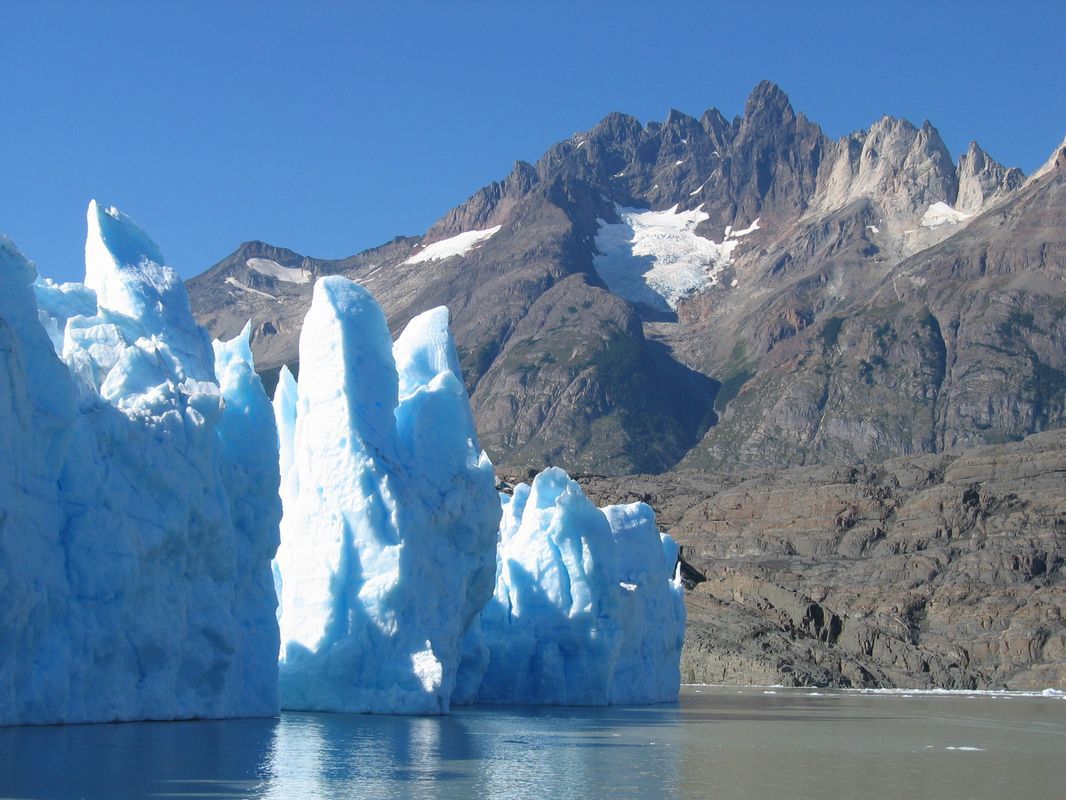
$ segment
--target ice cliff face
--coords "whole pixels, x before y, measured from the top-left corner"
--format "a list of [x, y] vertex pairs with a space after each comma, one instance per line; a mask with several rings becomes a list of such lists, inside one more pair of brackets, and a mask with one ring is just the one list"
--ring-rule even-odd
[[103, 209], [89, 206], [85, 285], [39, 282], [34, 269], [8, 240], [0, 240], [0, 459], [0, 722], [10, 724], [268, 715], [278, 710], [275, 654], [278, 646], [270, 562], [278, 544], [277, 441], [269, 402], [253, 370], [246, 334], [213, 353], [206, 333], [193, 322], [184, 286], [143, 231], [115, 209]]
[[594, 705], [666, 702], [676, 700], [680, 683], [679, 662], [684, 633], [685, 612], [678, 565], [678, 547], [668, 535], [659, 534], [651, 508], [641, 503], [597, 509], [564, 471], [553, 467], [539, 474], [530, 486], [519, 483], [511, 497], [502, 494], [503, 514], [495, 595], [480, 616], [480, 632], [488, 657], [477, 658], [478, 642], [469, 642], [459, 686], [467, 693], [456, 700], [495, 703]]
[[338, 276], [318, 280], [300, 340], [300, 381], [283, 371], [274, 403], [281, 443], [283, 517], [281, 546], [276, 560], [283, 653], [279, 676], [283, 708], [360, 712], [441, 713], [448, 710], [460, 659], [460, 640], [492, 593], [500, 511], [492, 466], [479, 447], [444, 307], [414, 317], [394, 345], [381, 308], [364, 288]]

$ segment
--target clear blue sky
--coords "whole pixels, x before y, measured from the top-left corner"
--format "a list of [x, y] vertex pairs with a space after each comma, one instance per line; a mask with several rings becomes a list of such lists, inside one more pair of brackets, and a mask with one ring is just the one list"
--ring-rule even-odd
[[261, 239], [319, 257], [342, 257], [402, 234], [417, 234], [483, 184], [506, 175], [515, 159], [535, 160], [551, 143], [591, 126], [613, 109], [660, 120], [672, 106], [697, 116], [710, 105], [736, 116], [755, 82], [769, 77], [833, 137], [864, 127], [884, 113], [934, 122], [956, 156], [975, 138], [995, 157], [1030, 173], [1066, 135], [1066, 2], [781, 3], [515, 2], [384, 2], [374, 5], [315, 2], [0, 2], [0, 226], [47, 277], [81, 279], [85, 205], [91, 197], [120, 207], [146, 228], [181, 275], [191, 277], [225, 256], [244, 240]]

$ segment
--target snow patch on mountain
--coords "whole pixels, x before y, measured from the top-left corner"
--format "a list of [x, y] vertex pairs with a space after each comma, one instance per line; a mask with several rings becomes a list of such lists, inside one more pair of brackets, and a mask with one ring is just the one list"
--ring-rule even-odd
[[681, 212], [676, 205], [668, 210], [655, 211], [615, 206], [620, 222], [609, 223], [601, 219], [595, 241], [598, 253], [594, 258], [595, 267], [611, 291], [631, 301], [642, 303], [662, 311], [674, 310], [682, 298], [718, 282], [721, 271], [730, 263], [732, 253], [740, 242], [736, 239], [758, 229], [758, 220], [742, 231], [732, 232], [727, 228], [721, 244], [697, 235], [694, 229], [709, 216], [699, 208]]
[[930, 205], [923, 215], [921, 219], [920, 223], [923, 228], [935, 228], [945, 224], [956, 224], [970, 217], [970, 215], [958, 211], [948, 204], [942, 201], [938, 201]]
[[227, 277], [224, 282], [241, 290], [273, 300], [279, 300], [276, 296], [260, 290], [247, 286], [236, 279], [232, 277]]
[[273, 260], [262, 258], [248, 258], [245, 265], [253, 271], [265, 276], [286, 282], [298, 284], [308, 283], [312, 276], [309, 271], [299, 268], [286, 267]]
[[427, 245], [420, 252], [404, 261], [405, 264], [414, 264], [447, 259], [458, 256], [465, 256], [473, 249], [499, 232], [502, 226], [498, 225], [488, 229], [468, 231], [446, 239]]
[[727, 226], [725, 233], [727, 238], [738, 238], [746, 236], [760, 229], [758, 217], [748, 227], [738, 230], [734, 230], [731, 226]]

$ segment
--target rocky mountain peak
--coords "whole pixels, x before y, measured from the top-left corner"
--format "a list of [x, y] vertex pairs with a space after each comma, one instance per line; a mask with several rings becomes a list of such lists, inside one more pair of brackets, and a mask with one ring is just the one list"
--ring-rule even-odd
[[752, 124], [787, 124], [796, 116], [787, 94], [778, 85], [768, 80], [763, 80], [754, 87], [746, 102], [744, 114], [744, 120]]
[[704, 112], [700, 120], [700, 124], [716, 146], [724, 143], [729, 137], [731, 126], [729, 122], [717, 108], [711, 108]]
[[[447, 213], [423, 237], [401, 240], [336, 262], [302, 261], [299, 255], [253, 242], [189, 284], [194, 307], [215, 335], [232, 336], [252, 317], [256, 360], [263, 369], [291, 362], [314, 275], [343, 274], [366, 283], [386, 308], [393, 331], [426, 307], [449, 305], [464, 374], [484, 444], [502, 464], [550, 463], [595, 470], [663, 469], [690, 452], [710, 463], [764, 463], [939, 450], [993, 435], [1015, 436], [1066, 420], [1056, 387], [1066, 386], [1054, 303], [1037, 294], [1043, 284], [1032, 280], [1032, 300], [1019, 301], [1021, 265], [1050, 263], [1059, 251], [1059, 180], [1016, 194], [1022, 173], [1003, 167], [974, 143], [955, 164], [935, 126], [887, 116], [835, 142], [792, 106], [782, 89], [767, 80], [754, 88], [742, 116], [731, 122], [713, 107], [698, 119], [673, 109], [662, 122], [646, 123], [619, 112], [551, 147], [532, 165], [524, 161]], [[987, 375], [1010, 368], [1010, 388], [988, 388], [965, 370], [1001, 357]], [[668, 311], [640, 300], [635, 283], [677, 303]], [[974, 283], [974, 275], [990, 282], [996, 270], [1011, 275], [1010, 298], [994, 286]], [[982, 305], [951, 306], [953, 293], [972, 291]], [[977, 418], [1001, 399], [1026, 415], [999, 413]], [[1065, 142], [1046, 168], [1066, 167]], [[701, 456], [693, 447], [718, 413]]]
[[885, 115], [872, 124], [868, 130], [851, 134], [832, 144], [826, 155], [826, 166], [820, 175], [817, 196], [811, 205], [820, 211], [836, 210], [860, 199], [875, 201], [889, 230], [903, 230], [912, 228], [928, 207], [935, 202], [954, 203], [958, 192], [955, 164], [937, 129], [926, 120], [919, 129], [907, 120]]
[[957, 211], [971, 215], [1012, 193], [1024, 183], [1024, 174], [1018, 168], [1007, 168], [992, 159], [976, 142], [972, 140], [966, 153], [960, 157], [957, 169], [958, 185], [958, 195], [954, 205]]
[[616, 111], [609, 114], [595, 126], [589, 134], [589, 142], [636, 142], [642, 137], [643, 127], [636, 117]]
[[695, 118], [672, 107], [669, 111], [663, 124], [664, 126], [689, 127], [698, 124]]
[[1030, 183], [1038, 179], [1057, 170], [1062, 170], [1066, 169], [1066, 137], [1062, 142], [1052, 153], [1048, 160], [1030, 177]]

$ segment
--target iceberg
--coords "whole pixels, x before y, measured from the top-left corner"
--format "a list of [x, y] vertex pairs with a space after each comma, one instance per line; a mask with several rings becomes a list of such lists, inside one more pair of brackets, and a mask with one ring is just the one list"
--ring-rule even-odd
[[284, 511], [275, 571], [281, 634], [280, 692], [282, 708], [355, 712], [432, 714], [448, 712], [459, 668], [462, 639], [493, 592], [500, 511], [492, 465], [479, 447], [445, 308], [434, 309], [412, 319], [394, 345], [382, 310], [366, 289], [337, 275], [318, 279], [301, 334], [299, 382], [284, 369], [273, 401], [280, 441], [281, 491]]
[[85, 284], [57, 284], [42, 279], [8, 239], [0, 239], [0, 466], [0, 724], [18, 724], [272, 715], [278, 711], [277, 668], [278, 633], [271, 561], [277, 547], [280, 512], [277, 438], [271, 405], [253, 368], [246, 329], [235, 341], [215, 346], [193, 319], [184, 286], [148, 236], [120, 211], [89, 205]]
[[512, 496], [501, 495], [503, 513], [494, 596], [482, 612], [478, 627], [467, 639], [456, 702], [567, 705], [645, 704], [676, 701], [680, 685], [680, 657], [684, 634], [685, 612], [676, 544], [669, 535], [659, 533], [652, 508], [642, 503], [597, 508], [563, 470], [551, 467], [537, 475], [531, 485], [517, 484]]

